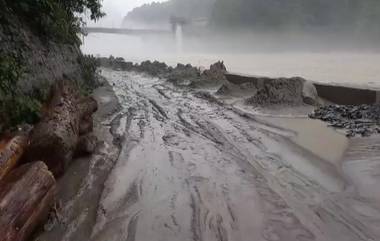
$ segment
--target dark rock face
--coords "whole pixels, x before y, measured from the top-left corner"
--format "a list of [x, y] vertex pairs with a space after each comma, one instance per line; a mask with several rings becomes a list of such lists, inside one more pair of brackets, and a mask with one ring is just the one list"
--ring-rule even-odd
[[341, 129], [345, 129], [347, 137], [353, 137], [359, 135], [364, 137], [380, 133], [380, 105], [378, 104], [376, 105], [361, 105], [357, 106], [349, 105], [334, 105], [324, 106], [317, 109], [313, 113], [309, 115], [310, 118], [317, 119], [327, 122], [333, 127]]

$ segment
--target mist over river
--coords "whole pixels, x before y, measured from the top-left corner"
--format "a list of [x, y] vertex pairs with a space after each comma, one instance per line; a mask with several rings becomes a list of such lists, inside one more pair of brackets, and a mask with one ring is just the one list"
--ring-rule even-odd
[[277, 44], [269, 44], [263, 38], [251, 43], [241, 43], [246, 46], [251, 44], [253, 48], [244, 47], [240, 49], [235, 46], [241, 44], [237, 41], [233, 42], [228, 40], [218, 42], [212, 41], [199, 41], [194, 38], [184, 38], [180, 43], [172, 36], [158, 38], [108, 34], [90, 34], [84, 38], [84, 43], [81, 50], [86, 54], [105, 57], [112, 55], [116, 57], [123, 57], [126, 61], [139, 62], [146, 60], [156, 60], [165, 62], [170, 65], [175, 65], [179, 63], [190, 63], [195, 66], [206, 67], [219, 60], [223, 60], [229, 71], [247, 74], [275, 77], [285, 77], [300, 76], [310, 80], [324, 82], [343, 83], [380, 88], [380, 52], [367, 50], [363, 51], [354, 50], [350, 51], [332, 50], [325, 48], [311, 51], [303, 46], [294, 51], [296, 46], [292, 46], [291, 50], [282, 48]]

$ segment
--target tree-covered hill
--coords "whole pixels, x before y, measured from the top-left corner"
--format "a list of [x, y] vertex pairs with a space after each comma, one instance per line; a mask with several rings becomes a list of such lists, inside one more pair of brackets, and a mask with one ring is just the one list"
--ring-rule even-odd
[[380, 34], [380, 28], [377, 26], [380, 21], [380, 0], [170, 0], [166, 2], [158, 3], [146, 4], [133, 10], [125, 17], [125, 21], [135, 21], [145, 23], [152, 23], [167, 22], [172, 15], [189, 19], [195, 19], [201, 17], [209, 19], [210, 27], [222, 29], [244, 29], [274, 31], [283, 30], [289, 30], [312, 31], [319, 30], [325, 32], [364, 32], [374, 34]]
[[154, 2], [150, 4], [146, 4], [140, 7], [136, 8], [127, 14], [124, 20], [126, 22], [131, 21], [135, 22], [150, 23], [167, 23], [171, 17], [179, 17], [184, 18], [188, 20], [207, 17], [211, 16], [211, 13], [215, 0], [171, 0], [163, 3]]
[[380, 1], [376, 0], [280, 0], [217, 0], [213, 9], [212, 16], [212, 25], [222, 27], [239, 27], [253, 29], [264, 29], [271, 30], [286, 29], [313, 30], [318, 29], [335, 31], [356, 30], [377, 30], [380, 19]]

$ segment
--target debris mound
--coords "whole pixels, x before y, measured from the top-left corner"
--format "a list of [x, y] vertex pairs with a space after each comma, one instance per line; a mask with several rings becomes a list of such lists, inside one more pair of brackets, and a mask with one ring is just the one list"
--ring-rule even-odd
[[291, 104], [289, 105], [302, 104], [303, 102], [302, 94], [303, 84], [303, 80], [299, 78], [285, 79], [284, 78], [278, 79], [260, 78], [256, 83], [257, 90], [256, 94], [246, 100], [246, 103], [254, 105], [256, 104], [260, 105], [277, 104]]
[[183, 64], [176, 64], [178, 65], [174, 68], [170, 68], [168, 73], [166, 77], [168, 81], [178, 85], [189, 85], [200, 78], [201, 74], [200, 70], [198, 68], [194, 67], [190, 64], [185, 65]]
[[169, 66], [162, 62], [156, 61], [144, 61], [139, 64], [137, 63], [127, 62], [122, 58], [116, 58], [112, 56], [108, 58], [98, 58], [99, 65], [107, 68], [111, 68], [115, 70], [128, 71], [132, 71], [141, 73], [145, 73], [154, 77], [166, 79], [176, 85], [181, 86], [189, 86], [194, 88], [208, 86], [219, 86], [227, 82], [225, 75], [227, 71], [223, 61], [219, 61], [209, 66], [209, 68], [202, 72], [199, 68], [195, 67], [190, 64], [178, 64], [174, 67]]

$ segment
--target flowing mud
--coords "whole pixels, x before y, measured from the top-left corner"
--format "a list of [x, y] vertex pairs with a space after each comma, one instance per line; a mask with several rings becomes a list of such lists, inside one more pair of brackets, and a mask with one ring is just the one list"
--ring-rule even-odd
[[[113, 86], [123, 108], [114, 120], [111, 129], [121, 149], [112, 170], [104, 183], [102, 197], [91, 201], [97, 206], [96, 219], [94, 214], [84, 214], [92, 217], [84, 234], [74, 221], [66, 225], [65, 232], [50, 231], [56, 235], [54, 240], [79, 240], [116, 241], [180, 240], [207, 241], [247, 240], [262, 241], [357, 241], [380, 240], [380, 209], [377, 194], [371, 194], [364, 186], [368, 178], [373, 185], [380, 183], [377, 172], [372, 172], [370, 177], [362, 178], [362, 173], [370, 172], [360, 160], [366, 156], [362, 142], [349, 143], [345, 137], [334, 132], [319, 121], [304, 119], [293, 120], [253, 115], [214, 99], [207, 101], [208, 95], [185, 88], [178, 88], [168, 81], [128, 72], [104, 70], [103, 74]], [[375, 165], [377, 158], [374, 154], [369, 164]], [[323, 144], [312, 137], [325, 140]], [[356, 165], [362, 166], [362, 170], [355, 169]], [[345, 157], [349, 157], [346, 162], [342, 161]]]

